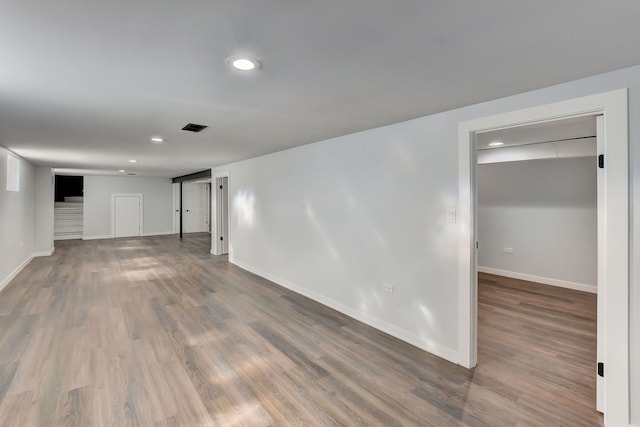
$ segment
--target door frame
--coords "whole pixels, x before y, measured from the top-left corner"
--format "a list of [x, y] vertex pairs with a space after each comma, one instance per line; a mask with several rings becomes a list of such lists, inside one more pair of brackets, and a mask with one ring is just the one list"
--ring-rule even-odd
[[[227, 195], [229, 195], [230, 177], [229, 171], [222, 171], [212, 175], [212, 189], [215, 185], [215, 194], [212, 190], [211, 199], [211, 211], [212, 215], [211, 222], [211, 254], [216, 255], [222, 255], [219, 250], [218, 239], [218, 218], [219, 214], [218, 209], [217, 202], [219, 191], [217, 182], [218, 178], [227, 178]], [[229, 200], [227, 200], [227, 241], [229, 249], [230, 260], [231, 259], [230, 230], [229, 212], [230, 210]]]
[[172, 213], [172, 218], [173, 234], [179, 233], [180, 225], [180, 198], [182, 197], [181, 192], [181, 187], [180, 183], [172, 183], [173, 208]]
[[139, 222], [140, 226], [139, 231], [139, 236], [143, 236], [143, 231], [144, 227], [143, 222], [143, 194], [137, 193], [112, 193], [111, 198], [111, 237], [115, 239], [115, 225], [116, 221], [115, 206], [115, 201], [116, 197], [137, 197], [139, 200], [139, 204], [140, 208], [139, 213]]
[[598, 299], [603, 298], [605, 315], [604, 324], [604, 355], [601, 361], [605, 364], [604, 399], [604, 419], [606, 425], [629, 425], [629, 205], [628, 140], [628, 91], [627, 88], [461, 122], [458, 127], [459, 141], [459, 192], [459, 249], [458, 262], [459, 344], [459, 364], [472, 369], [477, 363], [477, 238], [476, 137], [478, 133], [574, 117], [597, 115], [602, 114], [604, 118], [605, 190], [605, 259], [603, 263], [606, 270], [603, 274], [602, 293], [598, 288]]

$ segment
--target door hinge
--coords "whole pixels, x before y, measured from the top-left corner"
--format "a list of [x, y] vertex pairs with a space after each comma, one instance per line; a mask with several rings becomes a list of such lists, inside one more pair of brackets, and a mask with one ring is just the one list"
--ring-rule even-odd
[[476, 242], [476, 249], [480, 248], [479, 247], [479, 244], [477, 240]]
[[602, 362], [598, 362], [597, 365], [597, 373], [600, 377], [604, 377], [604, 363]]
[[598, 167], [600, 168], [604, 168], [604, 163], [605, 157], [604, 159], [604, 154], [600, 154], [598, 157]]

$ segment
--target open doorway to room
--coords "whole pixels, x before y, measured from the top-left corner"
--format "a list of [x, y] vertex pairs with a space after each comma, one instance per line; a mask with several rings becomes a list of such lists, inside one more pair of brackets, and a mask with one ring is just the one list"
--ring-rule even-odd
[[602, 423], [602, 417], [596, 410], [597, 318], [598, 214], [597, 117], [592, 115], [479, 133], [476, 140], [477, 158], [476, 174], [478, 262], [478, 365], [475, 372], [506, 384], [519, 384], [518, 405], [532, 407], [545, 406], [547, 415], [557, 417], [559, 424], [567, 411], [589, 423]]
[[211, 177], [211, 170], [206, 170], [179, 177], [173, 178], [173, 194], [174, 232], [179, 234], [180, 239], [189, 238], [188, 234], [192, 236], [197, 235], [199, 241], [202, 241], [206, 232], [207, 247], [211, 247], [211, 235], [212, 231], [211, 218], [212, 214], [211, 209], [211, 197], [212, 192]]
[[55, 199], [54, 210], [54, 240], [58, 240], [83, 239], [83, 216], [84, 208], [83, 189], [84, 181], [83, 176], [55, 175], [54, 188]]
[[[459, 203], [458, 219], [460, 235], [459, 246], [459, 363], [469, 369], [477, 365], [478, 286], [477, 281], [478, 230], [477, 181], [477, 143], [479, 135], [487, 132], [571, 118], [602, 115], [601, 138], [597, 138], [598, 173], [603, 179], [598, 178], [598, 247], [597, 286], [598, 346], [603, 348], [597, 364], [591, 367], [592, 376], [597, 370], [602, 390], [602, 407], [605, 425], [627, 425], [629, 421], [629, 265], [629, 199], [628, 146], [628, 98], [626, 89], [613, 91], [465, 121], [459, 124]], [[551, 383], [555, 378], [552, 364], [542, 375]], [[554, 401], [536, 406], [541, 411], [549, 411], [548, 406], [558, 406]], [[527, 381], [512, 389], [516, 394], [527, 387]], [[566, 401], [565, 411], [575, 406]]]

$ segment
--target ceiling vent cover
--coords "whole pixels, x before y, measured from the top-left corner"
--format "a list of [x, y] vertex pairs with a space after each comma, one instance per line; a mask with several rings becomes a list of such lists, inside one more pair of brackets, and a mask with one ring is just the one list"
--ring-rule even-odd
[[188, 124], [181, 129], [185, 131], [190, 131], [196, 133], [200, 132], [206, 128], [208, 127], [205, 125], [196, 124], [192, 123], [190, 123]]

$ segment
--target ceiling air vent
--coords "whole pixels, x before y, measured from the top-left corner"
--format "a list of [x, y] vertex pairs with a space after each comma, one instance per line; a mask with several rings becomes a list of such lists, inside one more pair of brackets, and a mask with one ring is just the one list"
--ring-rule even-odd
[[196, 124], [192, 123], [190, 123], [188, 124], [181, 129], [185, 131], [190, 131], [196, 133], [200, 132], [206, 128], [208, 127], [205, 125]]
[[134, 176], [137, 174], [133, 173], [127, 173], [128, 176]]

